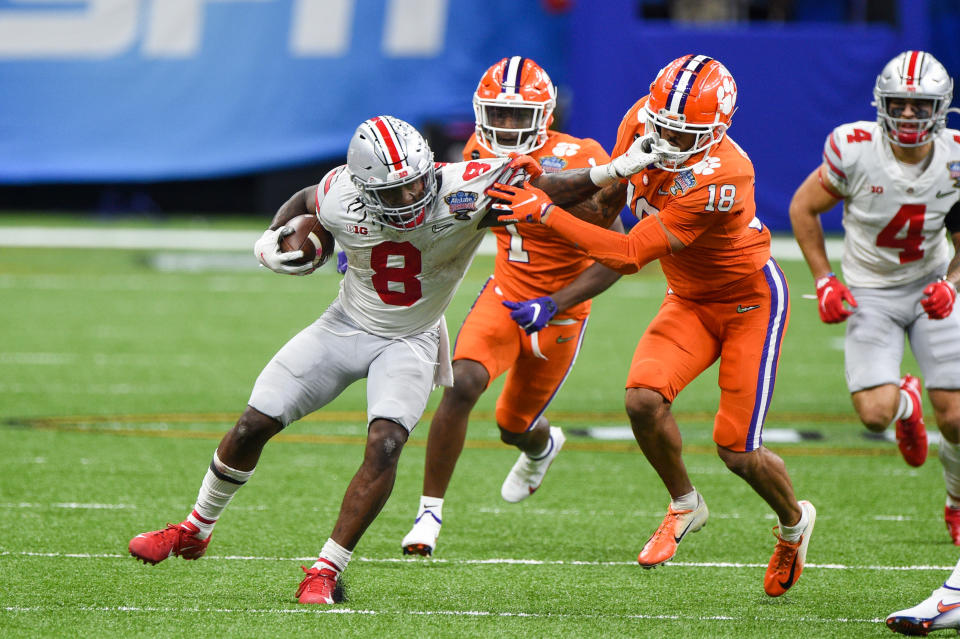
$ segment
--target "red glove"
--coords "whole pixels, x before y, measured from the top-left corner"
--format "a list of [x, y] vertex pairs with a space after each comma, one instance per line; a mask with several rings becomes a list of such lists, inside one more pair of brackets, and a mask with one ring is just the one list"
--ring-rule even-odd
[[930, 319], [938, 320], [943, 319], [949, 316], [951, 312], [957, 296], [957, 290], [953, 284], [944, 278], [927, 286], [922, 293], [927, 296], [921, 300], [921, 304]]
[[511, 186], [497, 182], [484, 192], [496, 201], [490, 207], [498, 212], [497, 221], [501, 224], [532, 223], [540, 223], [542, 219], [551, 208], [555, 206], [547, 194], [527, 182], [517, 186]]
[[844, 321], [854, 312], [844, 307], [843, 302], [846, 301], [852, 308], [857, 306], [855, 299], [847, 287], [837, 279], [834, 273], [830, 273], [816, 281], [816, 291], [818, 302], [818, 307], [821, 320], [826, 323], [838, 323]]
[[512, 159], [507, 166], [524, 170], [527, 175], [529, 180], [533, 180], [539, 177], [543, 174], [543, 170], [538, 161], [527, 155], [522, 155], [515, 152], [509, 152], [508, 157]]

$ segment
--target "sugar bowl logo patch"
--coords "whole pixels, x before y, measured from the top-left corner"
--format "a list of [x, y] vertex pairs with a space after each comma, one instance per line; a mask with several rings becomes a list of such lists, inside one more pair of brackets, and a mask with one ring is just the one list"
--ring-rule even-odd
[[674, 180], [674, 184], [670, 188], [671, 195], [676, 196], [684, 192], [692, 187], [696, 184], [696, 179], [691, 170], [681, 172]]
[[476, 203], [479, 193], [467, 191], [458, 191], [444, 197], [444, 201], [448, 204], [450, 214], [454, 215], [455, 219], [460, 220], [469, 220], [469, 213], [477, 210]]
[[567, 166], [567, 161], [561, 157], [553, 156], [547, 156], [540, 159], [540, 163], [545, 173], [554, 173], [562, 171]]
[[950, 175], [950, 178], [955, 180], [954, 185], [960, 188], [960, 161], [951, 161], [947, 163], [947, 167]]

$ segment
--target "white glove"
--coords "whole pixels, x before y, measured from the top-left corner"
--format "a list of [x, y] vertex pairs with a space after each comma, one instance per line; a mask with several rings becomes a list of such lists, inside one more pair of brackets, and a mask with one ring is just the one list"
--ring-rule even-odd
[[634, 141], [625, 153], [613, 159], [610, 163], [594, 167], [590, 171], [590, 177], [594, 184], [601, 187], [606, 186], [618, 180], [629, 177], [641, 171], [650, 165], [662, 159], [663, 155], [661, 151], [656, 150], [654, 146], [660, 139], [657, 133], [653, 132], [636, 139]]
[[262, 265], [277, 273], [286, 274], [303, 274], [314, 269], [314, 265], [310, 263], [299, 265], [287, 265], [286, 261], [298, 259], [304, 255], [302, 251], [281, 252], [279, 245], [280, 238], [292, 234], [294, 229], [285, 225], [273, 230], [267, 229], [255, 243], [254, 248], [254, 254]]

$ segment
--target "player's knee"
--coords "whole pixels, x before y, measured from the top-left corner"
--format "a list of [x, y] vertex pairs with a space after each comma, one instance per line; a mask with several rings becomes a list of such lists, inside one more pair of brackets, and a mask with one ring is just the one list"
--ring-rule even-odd
[[234, 446], [241, 451], [263, 446], [271, 437], [282, 429], [282, 423], [248, 406], [238, 420], [230, 434]]
[[457, 360], [453, 365], [454, 381], [454, 386], [445, 390], [444, 399], [449, 395], [451, 399], [459, 403], [465, 403], [473, 405], [486, 389], [489, 379], [489, 375], [484, 367], [479, 363], [468, 360]]
[[646, 388], [628, 388], [625, 395], [625, 408], [634, 429], [640, 428], [642, 429], [654, 426], [665, 414], [670, 405], [660, 393]]
[[729, 470], [735, 474], [742, 478], [747, 478], [753, 475], [753, 470], [759, 461], [760, 455], [760, 449], [747, 452], [731, 450], [722, 446], [718, 445], [717, 450], [719, 456]]
[[893, 414], [880, 407], [863, 405], [865, 406], [857, 406], [857, 413], [863, 425], [869, 430], [875, 432], [882, 432], [888, 427], [893, 419]]
[[403, 447], [408, 435], [405, 429], [398, 423], [383, 419], [377, 419], [369, 426], [366, 451], [364, 463], [380, 470], [396, 465]]

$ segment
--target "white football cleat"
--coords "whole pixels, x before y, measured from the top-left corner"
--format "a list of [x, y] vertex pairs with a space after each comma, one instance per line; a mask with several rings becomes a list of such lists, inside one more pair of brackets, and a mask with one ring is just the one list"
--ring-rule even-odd
[[549, 467], [556, 457], [565, 442], [565, 438], [560, 427], [550, 427], [549, 452], [543, 457], [537, 460], [532, 460], [526, 453], [522, 453], [502, 484], [501, 494], [504, 500], [513, 503], [520, 502], [534, 493], [540, 486]]
[[419, 513], [411, 530], [401, 541], [403, 555], [412, 555], [431, 556], [436, 547], [442, 521], [428, 508]]
[[892, 631], [908, 635], [925, 636], [931, 631], [943, 629], [960, 629], [960, 589], [949, 587], [945, 584], [940, 588], [934, 591], [930, 597], [914, 607], [893, 613], [886, 618], [886, 624]]

